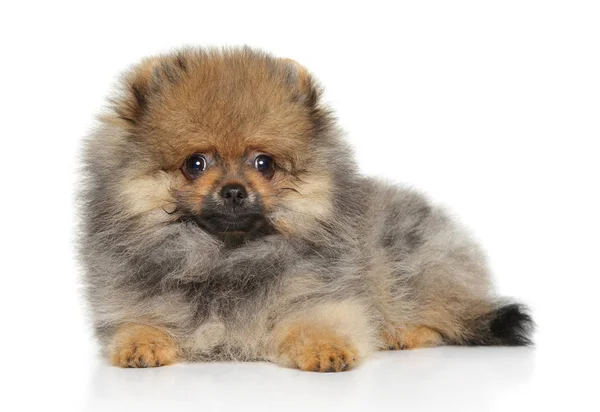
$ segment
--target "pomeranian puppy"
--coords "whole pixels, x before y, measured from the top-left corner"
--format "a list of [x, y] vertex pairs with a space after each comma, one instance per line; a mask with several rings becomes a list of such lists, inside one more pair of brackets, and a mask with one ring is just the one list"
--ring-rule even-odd
[[465, 231], [419, 193], [360, 176], [350, 149], [343, 139], [330, 109], [320, 102], [321, 89], [307, 70], [294, 61], [247, 48], [225, 49], [189, 49], [144, 60], [124, 75], [118, 92], [110, 100], [110, 111], [100, 118], [99, 127], [85, 140], [80, 255], [85, 271], [84, 281], [95, 331], [107, 360], [121, 367], [154, 367], [180, 362], [217, 360], [267, 360], [303, 370], [324, 372], [348, 370], [375, 350], [400, 350], [445, 345], [528, 345], [533, 325], [525, 306], [499, 299], [493, 292], [484, 256]]

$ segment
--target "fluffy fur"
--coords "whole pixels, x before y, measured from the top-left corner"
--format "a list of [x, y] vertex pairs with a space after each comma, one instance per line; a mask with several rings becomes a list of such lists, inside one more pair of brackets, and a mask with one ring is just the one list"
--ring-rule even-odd
[[[482, 251], [446, 213], [412, 190], [391, 186], [357, 174], [357, 168], [329, 110], [320, 103], [320, 89], [306, 69], [292, 61], [247, 48], [234, 49], [187, 49], [171, 54], [146, 59], [126, 73], [97, 129], [86, 139], [84, 155], [85, 179], [81, 192], [83, 218], [80, 254], [85, 270], [84, 280], [95, 329], [105, 356], [117, 365], [135, 367], [158, 366], [175, 362], [222, 359], [269, 360], [305, 370], [338, 371], [350, 368], [378, 349], [404, 349], [445, 344], [464, 345], [529, 345], [532, 322], [523, 306], [507, 303], [494, 296]], [[256, 225], [247, 230], [214, 230], [210, 213], [223, 209], [222, 186], [233, 183], [244, 186], [249, 194], [245, 201], [258, 217]], [[181, 171], [190, 154], [203, 153], [209, 166], [198, 178], [190, 179]], [[271, 177], [258, 172], [251, 162], [257, 154], [268, 154], [276, 163]]]

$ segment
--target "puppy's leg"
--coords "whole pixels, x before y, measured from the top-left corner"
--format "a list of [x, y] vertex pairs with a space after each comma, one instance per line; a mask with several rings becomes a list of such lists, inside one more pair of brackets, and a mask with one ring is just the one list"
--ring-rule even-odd
[[415, 326], [417, 327], [399, 328], [384, 331], [381, 336], [381, 350], [400, 350], [421, 348], [438, 346], [443, 344], [442, 336], [436, 331], [428, 327], [422, 326]]
[[178, 348], [174, 339], [163, 331], [151, 326], [136, 324], [125, 324], [118, 329], [113, 338], [110, 344], [109, 351], [112, 363], [116, 366], [142, 368], [163, 366], [178, 362]]
[[292, 365], [306, 371], [327, 372], [337, 372], [346, 370], [354, 366], [357, 361], [357, 351], [349, 339], [341, 336], [326, 327], [300, 322], [293, 325], [288, 326], [285, 337], [279, 345], [279, 353], [282, 358], [288, 358], [283, 362]]
[[295, 314], [280, 322], [276, 328], [275, 351], [275, 361], [289, 367], [295, 367], [305, 371], [332, 372], [344, 371], [353, 367], [373, 349], [374, 344], [373, 331], [364, 307], [360, 303], [348, 301], [321, 304], [309, 310], [302, 310], [300, 314]]

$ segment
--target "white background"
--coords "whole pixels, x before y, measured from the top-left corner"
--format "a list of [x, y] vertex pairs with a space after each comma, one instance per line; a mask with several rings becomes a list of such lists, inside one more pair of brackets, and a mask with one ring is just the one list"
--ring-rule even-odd
[[[4, 3], [0, 7], [1, 203], [1, 364], [3, 410], [230, 410], [532, 410], [598, 410], [598, 327], [599, 245], [600, 17], [598, 1], [501, 1], [321, 2], [150, 2]], [[487, 249], [500, 292], [530, 302], [538, 325], [535, 349], [445, 348], [379, 354], [358, 369], [341, 375], [303, 373], [266, 364], [199, 364], [147, 370], [124, 370], [108, 367], [98, 360], [77, 284], [78, 271], [73, 257], [75, 226], [73, 201], [80, 139], [90, 128], [119, 72], [143, 56], [182, 45], [250, 45], [300, 61], [326, 86], [326, 98], [336, 109], [365, 173], [417, 187], [448, 207], [471, 228]]]

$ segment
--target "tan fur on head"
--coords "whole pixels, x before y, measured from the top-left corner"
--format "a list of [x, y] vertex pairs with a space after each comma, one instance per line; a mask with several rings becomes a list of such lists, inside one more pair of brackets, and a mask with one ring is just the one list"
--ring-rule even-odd
[[[126, 215], [144, 215], [150, 223], [177, 219], [176, 201], [184, 202], [187, 209], [200, 213], [205, 197], [213, 195], [221, 187], [230, 182], [247, 183], [259, 195], [274, 226], [284, 232], [304, 231], [313, 226], [316, 219], [325, 219], [330, 212], [330, 177], [304, 171], [316, 160], [309, 149], [314, 135], [314, 113], [319, 93], [307, 70], [291, 59], [271, 60], [243, 52], [226, 55], [215, 52], [199, 53], [187, 49], [174, 55], [152, 57], [144, 60], [124, 77], [124, 87], [115, 102], [114, 120], [104, 119], [110, 123], [120, 125], [143, 147], [154, 169], [147, 171], [147, 164], [140, 172], [135, 164], [119, 185]], [[213, 167], [193, 182], [186, 182], [180, 170], [189, 155], [200, 152], [222, 164], [218, 167]], [[265, 153], [273, 157], [278, 167], [274, 177], [268, 182], [251, 167], [239, 168], [252, 153]], [[273, 77], [264, 76], [265, 70]]]
[[169, 220], [169, 214], [174, 212], [176, 208], [176, 200], [173, 196], [173, 190], [183, 185], [184, 178], [178, 173], [158, 171], [151, 175], [135, 177], [126, 177], [121, 182], [120, 194], [122, 194], [123, 210], [128, 214], [132, 216], [145, 215], [152, 213], [156, 214], [164, 220]]

